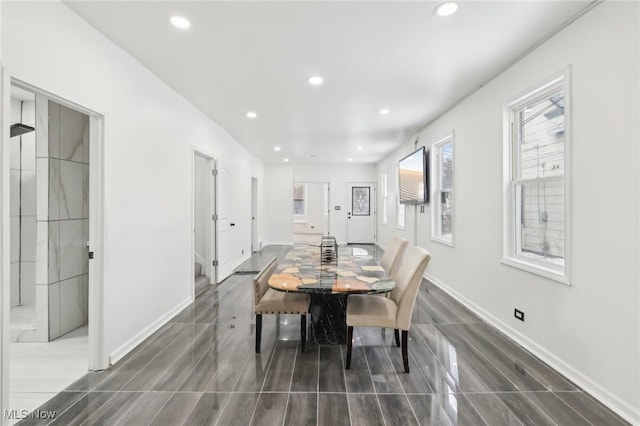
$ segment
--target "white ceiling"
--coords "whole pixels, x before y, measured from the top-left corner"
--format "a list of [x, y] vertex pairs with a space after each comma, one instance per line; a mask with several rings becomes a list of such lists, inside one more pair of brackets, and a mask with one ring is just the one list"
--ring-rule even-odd
[[[531, 1], [461, 2], [457, 13], [446, 18], [434, 14], [435, 2], [364, 1], [346, 2], [327, 1], [305, 2], [208, 2], [122, 1], [106, 2], [66, 2], [78, 14], [133, 56], [220, 125], [249, 150], [265, 161], [322, 162], [375, 162], [412, 137], [416, 131], [477, 88], [523, 53], [559, 28], [591, 3], [587, 1]], [[191, 21], [191, 29], [179, 30], [169, 24], [169, 16], [182, 15]], [[308, 84], [307, 77], [318, 74], [324, 77], [325, 83], [317, 88]], [[246, 111], [256, 111], [258, 118], [247, 119]], [[380, 108], [388, 108], [391, 114], [379, 115]], [[281, 152], [274, 152], [273, 146], [283, 147]]]

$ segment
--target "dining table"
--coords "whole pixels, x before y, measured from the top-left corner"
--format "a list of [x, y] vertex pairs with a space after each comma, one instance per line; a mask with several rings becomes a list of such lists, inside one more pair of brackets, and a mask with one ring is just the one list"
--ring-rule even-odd
[[306, 293], [310, 295], [311, 335], [318, 344], [345, 344], [347, 339], [346, 310], [347, 297], [351, 294], [370, 294], [390, 292], [395, 286], [395, 282], [385, 271], [375, 258], [364, 247], [340, 246], [331, 260], [321, 255], [321, 245], [305, 244], [293, 246], [279, 262], [276, 269], [268, 281], [269, 287], [277, 291]]

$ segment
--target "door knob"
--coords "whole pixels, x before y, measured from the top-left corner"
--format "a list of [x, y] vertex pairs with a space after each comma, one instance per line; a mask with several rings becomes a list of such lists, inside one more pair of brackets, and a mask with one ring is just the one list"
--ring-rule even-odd
[[233, 227], [235, 226], [235, 223], [230, 223], [230, 226]]

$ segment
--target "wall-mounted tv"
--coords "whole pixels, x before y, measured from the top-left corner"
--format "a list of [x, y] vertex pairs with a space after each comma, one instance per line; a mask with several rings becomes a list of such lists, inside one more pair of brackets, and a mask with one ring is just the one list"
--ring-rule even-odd
[[428, 158], [429, 152], [422, 147], [399, 161], [399, 182], [400, 204], [419, 204], [428, 203], [429, 199], [428, 162]]

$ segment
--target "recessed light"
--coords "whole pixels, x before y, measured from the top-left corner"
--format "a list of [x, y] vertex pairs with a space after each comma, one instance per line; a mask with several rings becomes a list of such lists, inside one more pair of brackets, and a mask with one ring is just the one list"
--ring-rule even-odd
[[454, 2], [444, 2], [437, 6], [434, 12], [440, 16], [448, 16], [454, 14], [458, 9], [458, 4]]
[[288, 158], [284, 158], [283, 160], [284, 162], [288, 162], [290, 160]]
[[357, 149], [358, 151], [362, 151], [363, 149], [363, 147], [362, 146], [358, 146]]
[[388, 115], [390, 111], [391, 110], [384, 108], [386, 109], [380, 109], [379, 112], [380, 115]]
[[354, 160], [352, 158], [348, 158], [348, 161], [351, 162]]
[[323, 82], [324, 81], [322, 77], [320, 76], [312, 76], [308, 78], [308, 82], [312, 85], [321, 85]]
[[190, 21], [183, 17], [179, 16], [174, 16], [170, 18], [170, 20], [171, 24], [178, 28], [182, 29], [186, 29], [190, 28]]
[[246, 115], [248, 118], [252, 118], [252, 119], [257, 117], [257, 114], [255, 112], [251, 111], [250, 111], [246, 113]]
[[274, 149], [274, 151], [281, 151], [281, 148], [278, 146], [276, 146], [272, 149]]

